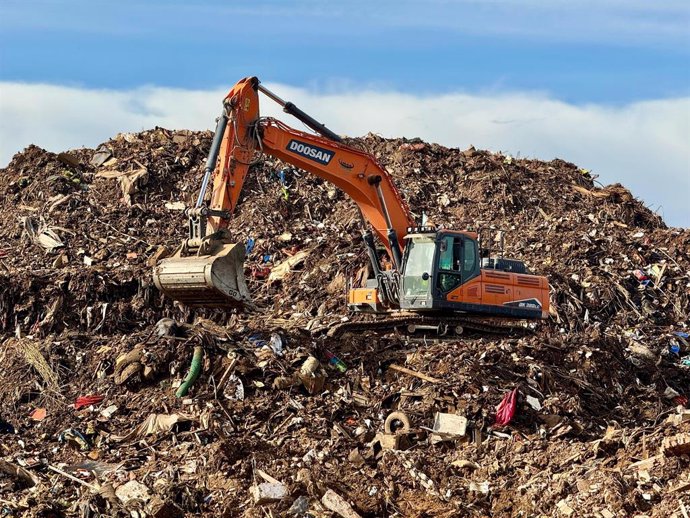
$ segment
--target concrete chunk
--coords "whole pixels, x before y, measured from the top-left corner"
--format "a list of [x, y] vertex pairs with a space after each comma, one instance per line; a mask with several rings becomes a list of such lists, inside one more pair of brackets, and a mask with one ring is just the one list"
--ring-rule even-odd
[[361, 518], [361, 515], [357, 513], [345, 499], [330, 489], [322, 496], [322, 504], [328, 509], [334, 512], [343, 518]]
[[287, 489], [282, 483], [270, 483], [266, 482], [253, 486], [250, 490], [255, 503], [258, 505], [280, 501], [287, 496]]
[[433, 427], [434, 432], [430, 438], [432, 444], [444, 441], [450, 441], [464, 438], [466, 436], [468, 421], [464, 416], [453, 414], [436, 412]]
[[142, 503], [144, 503], [151, 498], [148, 487], [141, 483], [135, 480], [131, 480], [115, 489], [115, 495], [127, 506], [130, 502], [135, 501]]

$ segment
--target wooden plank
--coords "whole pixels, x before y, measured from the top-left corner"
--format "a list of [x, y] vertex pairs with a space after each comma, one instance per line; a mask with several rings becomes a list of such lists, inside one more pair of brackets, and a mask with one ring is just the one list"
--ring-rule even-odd
[[425, 374], [421, 373], [415, 371], [399, 365], [395, 364], [390, 364], [389, 369], [421, 379], [428, 382], [435, 383], [440, 383], [441, 381], [440, 379], [434, 378]]
[[262, 470], [258, 468], [255, 469], [256, 474], [257, 474], [267, 482], [269, 483], [276, 484], [282, 484], [280, 481], [272, 477]]

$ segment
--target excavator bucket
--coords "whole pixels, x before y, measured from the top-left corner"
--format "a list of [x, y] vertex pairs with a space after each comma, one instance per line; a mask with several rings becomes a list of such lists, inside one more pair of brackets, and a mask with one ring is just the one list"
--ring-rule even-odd
[[241, 308], [251, 304], [251, 298], [244, 278], [243, 267], [245, 252], [243, 244], [217, 242], [210, 249], [208, 255], [196, 255], [182, 256], [181, 249], [171, 258], [161, 260], [155, 268], [153, 274], [154, 282], [158, 289], [171, 298], [191, 307], [210, 307]]

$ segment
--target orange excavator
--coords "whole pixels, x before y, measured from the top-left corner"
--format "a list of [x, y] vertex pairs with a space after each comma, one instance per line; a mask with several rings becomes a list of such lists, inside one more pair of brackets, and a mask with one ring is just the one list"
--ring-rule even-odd
[[[350, 310], [387, 314], [388, 318], [377, 321], [406, 325], [411, 332], [419, 328], [437, 328], [442, 335], [450, 328], [459, 334], [471, 318], [545, 319], [549, 312], [549, 286], [546, 278], [529, 273], [522, 262], [493, 256], [475, 232], [440, 229], [416, 224], [390, 175], [370, 154], [346, 145], [339, 136], [291, 103], [285, 101], [263, 86], [255, 76], [238, 82], [225, 97], [206, 164], [200, 191], [194, 208], [188, 209], [189, 235], [173, 257], [161, 260], [154, 268], [154, 282], [163, 293], [192, 307], [242, 307], [251, 300], [243, 275], [244, 245], [232, 243], [227, 230], [247, 174], [259, 153], [271, 156], [332, 183], [346, 193], [359, 208], [362, 221], [362, 240], [370, 261], [372, 273], [365, 286], [351, 289], [347, 295]], [[273, 118], [259, 116], [259, 92], [280, 104], [285, 112], [294, 116], [319, 135], [296, 130]], [[388, 254], [388, 268], [382, 267], [375, 239], [384, 246]], [[212, 192], [207, 202], [207, 190], [212, 180]]]

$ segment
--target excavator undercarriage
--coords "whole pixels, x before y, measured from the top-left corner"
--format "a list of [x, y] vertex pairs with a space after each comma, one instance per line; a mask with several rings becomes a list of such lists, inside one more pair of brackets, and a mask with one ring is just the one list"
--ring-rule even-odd
[[337, 337], [346, 333], [363, 332], [369, 331], [381, 333], [395, 331], [411, 335], [419, 334], [443, 337], [456, 337], [471, 331], [485, 333], [506, 335], [511, 334], [523, 334], [530, 333], [531, 329], [520, 320], [508, 321], [504, 319], [463, 316], [421, 314], [411, 312], [399, 311], [381, 315], [365, 320], [348, 321], [337, 324], [314, 328], [310, 331], [313, 336], [324, 335], [331, 337]]

